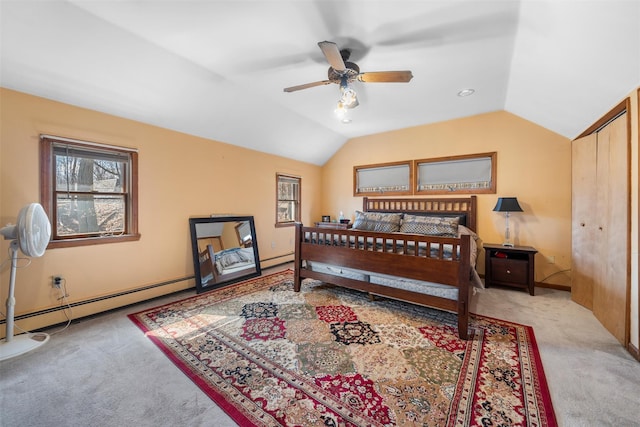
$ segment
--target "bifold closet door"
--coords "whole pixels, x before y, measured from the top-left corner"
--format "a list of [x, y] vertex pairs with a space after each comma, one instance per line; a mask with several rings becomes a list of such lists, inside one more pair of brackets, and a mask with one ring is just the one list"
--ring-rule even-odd
[[628, 315], [629, 247], [629, 181], [627, 123], [627, 117], [624, 113], [598, 132], [597, 143], [597, 224], [595, 240], [599, 248], [600, 258], [597, 265], [593, 291], [593, 312], [596, 317], [621, 343], [625, 345]]
[[599, 261], [599, 255], [595, 252], [599, 249], [595, 243], [595, 232], [597, 225], [597, 214], [595, 209], [597, 198], [596, 186], [597, 144], [597, 134], [593, 133], [572, 142], [572, 282], [571, 295], [573, 300], [589, 309], [593, 309], [594, 282], [596, 275], [596, 266]]

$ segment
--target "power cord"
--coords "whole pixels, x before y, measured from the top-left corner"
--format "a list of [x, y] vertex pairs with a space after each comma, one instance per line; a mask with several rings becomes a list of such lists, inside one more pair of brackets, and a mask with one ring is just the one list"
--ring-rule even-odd
[[[61, 305], [60, 306], [67, 321], [65, 326], [61, 329], [47, 334], [51, 336], [58, 334], [68, 329], [73, 319], [72, 307], [68, 299], [69, 296], [67, 292], [66, 285], [66, 279], [63, 278], [59, 289], [61, 294], [61, 296], [57, 298]], [[24, 333], [31, 333], [33, 332], [20, 328], [18, 325], [14, 323], [14, 328]], [[0, 314], [6, 319], [6, 314], [0, 310]], [[9, 260], [5, 260], [0, 266], [2, 266]]]
[[555, 275], [562, 273], [571, 272], [571, 269], [567, 269], [563, 270], [557, 271], [545, 277], [541, 280], [537, 281], [540, 283], [544, 283], [544, 281], [554, 276]]
[[[66, 317], [67, 321], [66, 325], [61, 329], [57, 331], [53, 332], [48, 335], [52, 336], [58, 334], [66, 330], [70, 325], [73, 317], [72, 308], [67, 298], [69, 296], [67, 292], [66, 283], [67, 283], [65, 278], [62, 278], [61, 284], [59, 289], [62, 295], [56, 299], [60, 302], [63, 313]], [[68, 309], [68, 314], [66, 313]]]
[[[31, 258], [19, 256], [16, 259], [16, 268], [24, 268], [28, 267], [31, 263], [32, 262]], [[10, 250], [12, 249], [8, 248], [8, 252], [9, 252], [7, 257], [0, 265], [0, 271], [4, 268], [7, 263], [11, 262], [12, 258]], [[27, 261], [25, 265], [21, 266], [18, 265], [18, 261]]]

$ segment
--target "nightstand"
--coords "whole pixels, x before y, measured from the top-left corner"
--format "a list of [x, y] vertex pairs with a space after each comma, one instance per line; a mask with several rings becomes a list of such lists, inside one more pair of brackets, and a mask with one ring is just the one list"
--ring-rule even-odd
[[485, 287], [496, 285], [516, 287], [528, 290], [530, 295], [534, 295], [534, 261], [535, 255], [538, 251], [534, 248], [529, 246], [516, 246], [510, 247], [499, 244], [484, 243], [483, 245], [485, 250]]
[[321, 228], [342, 229], [349, 229], [353, 226], [352, 225], [351, 223], [329, 222], [315, 222], [315, 226]]

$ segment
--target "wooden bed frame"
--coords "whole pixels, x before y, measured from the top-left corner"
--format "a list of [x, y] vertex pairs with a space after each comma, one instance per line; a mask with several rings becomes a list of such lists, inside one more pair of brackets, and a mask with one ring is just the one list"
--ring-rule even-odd
[[215, 260], [214, 250], [212, 245], [208, 244], [204, 250], [199, 254], [201, 276], [206, 277], [210, 274], [212, 274], [214, 279], [214, 283], [218, 282], [218, 277], [219, 275], [215, 266], [214, 260]]
[[[456, 313], [458, 320], [458, 333], [461, 339], [468, 339], [469, 293], [471, 267], [470, 262], [470, 236], [464, 234], [459, 238], [440, 237], [418, 234], [394, 233], [383, 233], [349, 229], [331, 229], [316, 227], [306, 227], [298, 223], [296, 229], [294, 292], [299, 292], [303, 278], [309, 278], [372, 294], [405, 301]], [[465, 216], [464, 226], [476, 232], [476, 195], [465, 198], [422, 198], [418, 199], [398, 198], [364, 198], [363, 211], [368, 212], [401, 213], [438, 216]], [[454, 300], [415, 291], [411, 291], [314, 271], [305, 267], [303, 261], [315, 261], [348, 268], [447, 285], [458, 289], [458, 299]], [[404, 253], [405, 243], [414, 247], [429, 245], [439, 248], [436, 254]], [[333, 242], [356, 241], [373, 241], [377, 243], [372, 245], [337, 245]], [[448, 258], [444, 255], [444, 245], [453, 245], [452, 255]], [[316, 239], [306, 239], [310, 235], [315, 235]]]

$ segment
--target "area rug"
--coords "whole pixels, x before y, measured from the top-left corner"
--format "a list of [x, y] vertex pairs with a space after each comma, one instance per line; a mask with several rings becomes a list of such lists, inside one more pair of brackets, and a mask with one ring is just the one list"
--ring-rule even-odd
[[469, 341], [457, 338], [456, 317], [452, 314], [406, 303], [384, 299], [371, 301], [365, 294], [306, 279], [300, 293], [293, 292], [293, 271], [286, 270], [136, 313], [129, 316], [168, 357], [241, 426], [383, 426], [408, 425], [432, 426], [557, 426], [533, 331], [530, 327], [472, 314]]

